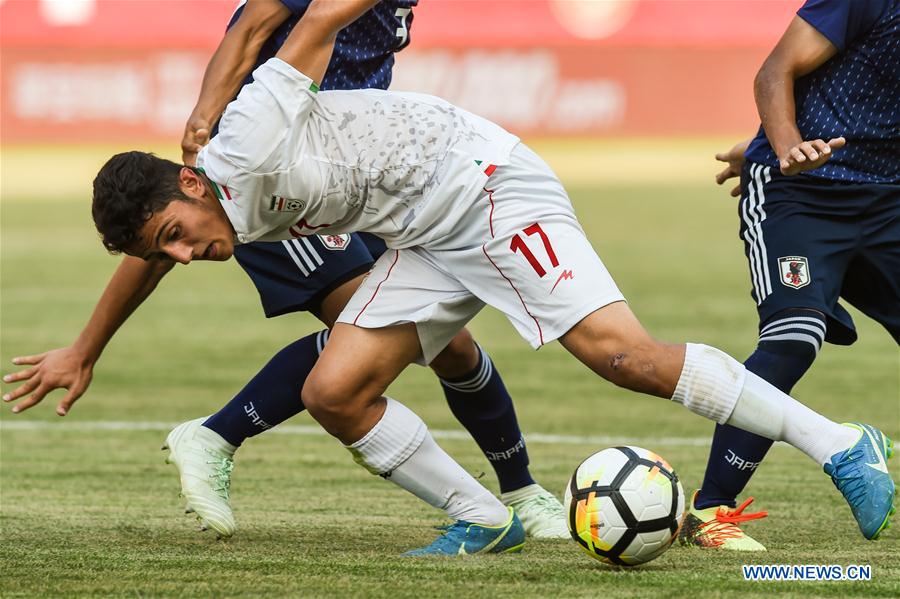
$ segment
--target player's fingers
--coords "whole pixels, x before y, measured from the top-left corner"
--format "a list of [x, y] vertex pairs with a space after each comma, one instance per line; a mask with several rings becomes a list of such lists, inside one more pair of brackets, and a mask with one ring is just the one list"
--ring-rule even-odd
[[197, 143], [205, 145], [209, 139], [209, 129], [205, 128], [199, 128], [194, 133], [194, 138]]
[[3, 376], [3, 382], [7, 383], [11, 383], [31, 378], [38, 370], [39, 366], [32, 366], [32, 367], [16, 372], [8, 374]]
[[818, 152], [820, 156], [827, 155], [831, 153], [831, 149], [829, 145], [823, 139], [818, 139], [811, 142], [812, 147]]
[[36, 364], [43, 360], [47, 353], [47, 352], [34, 355], [26, 356], [15, 357], [11, 360], [13, 364], [17, 365], [32, 364]]
[[55, 412], [60, 416], [65, 416], [71, 408], [75, 401], [83, 394], [84, 390], [83, 385], [78, 387], [74, 387], [70, 389], [58, 405]]
[[796, 163], [801, 163], [806, 161], [806, 155], [798, 145], [790, 150], [790, 156]]
[[734, 171], [729, 167], [728, 167], [717, 173], [715, 177], [716, 183], [720, 185], [729, 179], [735, 176]]
[[14, 413], [20, 413], [32, 407], [41, 401], [43, 394], [39, 396], [36, 394], [34, 394], [25, 399], [14, 406], [11, 411]]
[[27, 394], [32, 392], [40, 384], [37, 379], [33, 379], [27, 381], [19, 387], [10, 392], [3, 395], [2, 398], [4, 402], [9, 402], [18, 399]]
[[834, 138], [828, 141], [828, 145], [832, 150], [836, 150], [842, 148], [846, 144], [846, 140], [842, 137], [837, 137], [839, 138]]
[[15, 413], [19, 413], [30, 408], [40, 402], [44, 397], [52, 388], [45, 385], [41, 385], [28, 397], [14, 406], [13, 405], [12, 412]]
[[812, 142], [806, 142], [802, 142], [799, 147], [804, 156], [808, 159], [812, 161], [819, 159], [819, 154], [814, 147]]
[[733, 197], [740, 197], [741, 193], [741, 189], [739, 184], [738, 184], [731, 190], [730, 195]]
[[782, 174], [786, 175], [790, 174], [791, 166], [791, 162], [786, 159], [779, 159], [779, 166]]

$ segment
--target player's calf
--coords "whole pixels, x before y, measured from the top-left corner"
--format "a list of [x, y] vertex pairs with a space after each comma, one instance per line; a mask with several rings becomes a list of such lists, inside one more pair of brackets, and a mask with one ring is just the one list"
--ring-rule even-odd
[[620, 387], [665, 398], [671, 397], [677, 383], [684, 359], [684, 346], [661, 343], [650, 336], [642, 326], [625, 302], [616, 302], [593, 312], [559, 339], [562, 345], [597, 374]]

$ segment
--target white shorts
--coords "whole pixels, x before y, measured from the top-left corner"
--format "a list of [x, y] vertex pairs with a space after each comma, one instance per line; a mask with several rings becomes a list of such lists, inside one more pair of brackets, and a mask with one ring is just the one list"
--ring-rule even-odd
[[536, 348], [558, 338], [593, 311], [624, 298], [579, 225], [567, 195], [550, 167], [524, 144], [517, 145], [508, 164], [496, 168], [487, 181], [485, 188], [466, 215], [465, 226], [448, 237], [422, 246], [385, 251], [337, 320], [366, 328], [377, 328], [411, 322], [416, 324], [424, 363], [429, 363], [486, 303], [504, 312], [523, 338]]

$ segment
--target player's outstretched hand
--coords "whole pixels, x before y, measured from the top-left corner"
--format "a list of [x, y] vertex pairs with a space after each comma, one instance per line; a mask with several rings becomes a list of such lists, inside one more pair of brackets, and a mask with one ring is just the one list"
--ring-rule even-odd
[[827, 143], [821, 139], [809, 141], [804, 141], [790, 148], [785, 157], [779, 157], [780, 171], [785, 175], [794, 175], [801, 172], [815, 169], [823, 165], [831, 158], [833, 151], [842, 148], [847, 141], [842, 137], [830, 139]]
[[[715, 156], [716, 160], [727, 163], [726, 167], [716, 175], [716, 184], [721, 185], [731, 178], [740, 177], [742, 167], [745, 161], [744, 155], [751, 140], [748, 139], [738, 143], [728, 151], [723, 153], [717, 153]], [[731, 197], [738, 197], [740, 194], [740, 184], [738, 183], [730, 192]]]
[[209, 142], [210, 136], [210, 126], [207, 120], [192, 115], [186, 123], [184, 134], [181, 144], [183, 154], [182, 159], [184, 164], [190, 166], [195, 166], [197, 155], [202, 148]]
[[84, 353], [71, 346], [52, 350], [40, 354], [13, 358], [12, 363], [18, 366], [26, 365], [31, 367], [3, 376], [4, 383], [23, 382], [20, 386], [8, 393], [4, 393], [2, 398], [4, 402], [13, 402], [27, 395], [29, 396], [12, 407], [12, 412], [18, 413], [28, 409], [41, 401], [50, 392], [56, 389], [67, 389], [68, 391], [56, 408], [56, 413], [61, 416], [65, 416], [75, 402], [86, 390], [92, 379], [93, 364]]

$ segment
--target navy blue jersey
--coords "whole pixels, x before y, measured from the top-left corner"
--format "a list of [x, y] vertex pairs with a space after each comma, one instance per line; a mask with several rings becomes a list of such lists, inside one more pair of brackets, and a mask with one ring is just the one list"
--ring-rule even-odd
[[[339, 32], [329, 66], [320, 86], [324, 90], [334, 89], [341, 90], [368, 88], [388, 89], [391, 81], [394, 53], [410, 44], [410, 29], [413, 18], [412, 9], [419, 0], [382, 0], [354, 22]], [[275, 55], [295, 25], [305, 12], [311, 0], [280, 0], [292, 13], [285, 23], [279, 26], [261, 48], [254, 69]], [[241, 3], [229, 23], [229, 28], [236, 22], [245, 6]], [[252, 75], [245, 80], [245, 84], [252, 81]]]
[[[804, 175], [832, 180], [859, 183], [900, 183], [900, 0], [808, 0], [797, 14], [829, 40], [838, 50], [837, 54], [814, 71], [795, 82], [797, 124], [804, 140], [827, 139], [842, 136], [848, 141], [825, 165]], [[778, 162], [761, 127], [745, 154], [749, 161], [778, 168]]]

